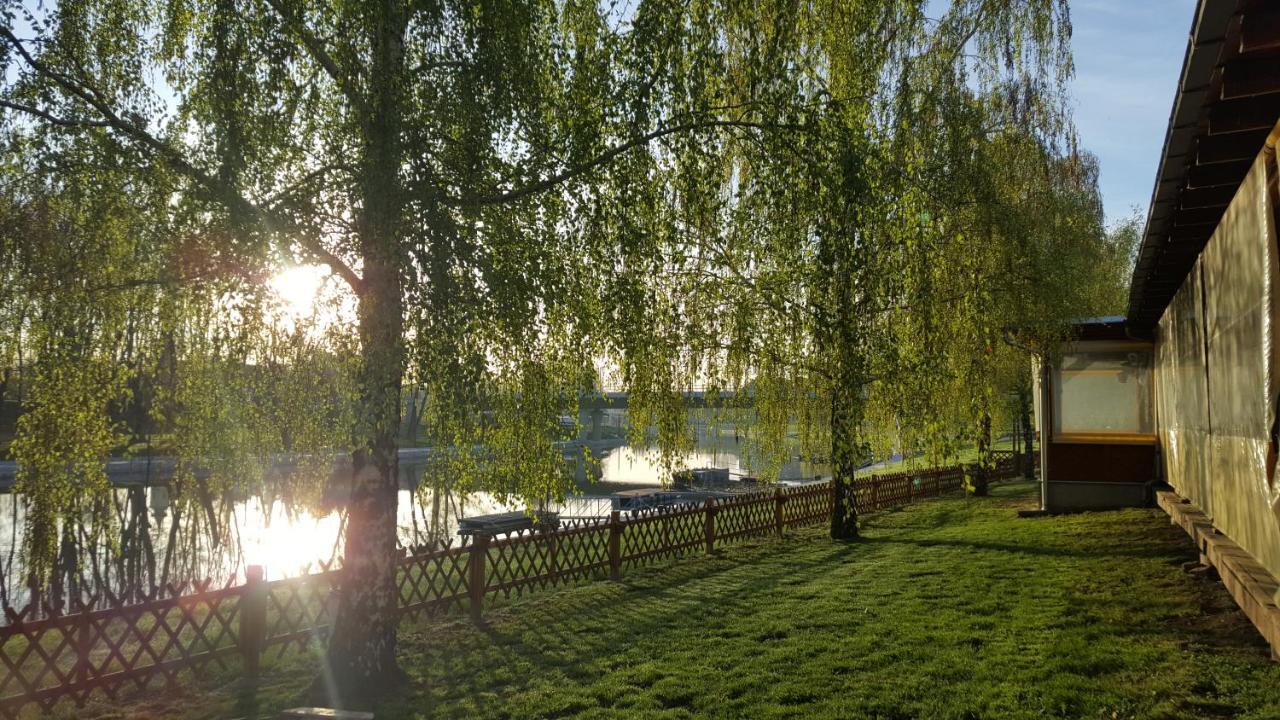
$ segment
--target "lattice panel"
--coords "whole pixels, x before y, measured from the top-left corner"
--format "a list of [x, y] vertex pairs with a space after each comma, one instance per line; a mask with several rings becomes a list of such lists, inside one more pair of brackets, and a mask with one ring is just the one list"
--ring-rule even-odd
[[6, 717], [16, 717], [25, 705], [35, 704], [47, 712], [59, 698], [50, 692], [56, 689], [69, 696], [77, 686], [77, 623], [75, 617], [52, 617], [28, 623], [17, 622], [0, 630], [0, 664], [4, 665], [5, 675], [0, 680], [0, 705]]
[[549, 534], [536, 531], [525, 531], [493, 542], [485, 551], [486, 594], [500, 594], [505, 598], [514, 593], [519, 596], [528, 586], [544, 587], [551, 582], [550, 578], [558, 560], [558, 553], [551, 552], [557, 544], [554, 540], [549, 540]]
[[278, 646], [275, 657], [279, 658], [291, 647], [303, 647], [313, 639], [323, 644], [327, 640], [329, 629], [336, 611], [337, 596], [335, 592], [339, 582], [339, 570], [268, 582], [265, 646]]
[[783, 508], [784, 522], [785, 527], [802, 527], [820, 524], [830, 520], [832, 505], [832, 488], [830, 482], [822, 484], [784, 490], [786, 501]]
[[[871, 512], [904, 505], [921, 498], [934, 497], [961, 490], [964, 486], [965, 469], [958, 467], [949, 467], [930, 470], [890, 474], [858, 479], [855, 484], [857, 496], [858, 510], [862, 512]], [[1008, 463], [1009, 470], [998, 465], [991, 479], [998, 479], [1010, 475], [1012, 463]]]
[[609, 529], [607, 524], [593, 521], [569, 526], [567, 530], [552, 531], [528, 530], [493, 541], [485, 551], [485, 570], [486, 594], [505, 599], [528, 591], [607, 576], [609, 563], [608, 547]]
[[551, 540], [554, 544], [552, 551], [555, 583], [569, 583], [606, 577], [608, 573], [609, 559], [608, 546], [609, 530], [607, 524], [599, 522], [590, 522], [573, 529], [560, 531], [552, 536]]
[[673, 510], [664, 509], [639, 515], [624, 523], [625, 529], [621, 539], [621, 560], [623, 568], [634, 567], [704, 551], [706, 522], [705, 511], [700, 505]]
[[207, 581], [185, 596], [28, 621], [10, 611], [11, 624], [0, 629], [0, 716], [17, 717], [32, 704], [47, 712], [60, 701], [70, 699], [81, 705], [91, 694], [101, 693], [114, 700], [123, 688], [145, 689], [156, 682], [173, 684], [184, 671], [199, 671], [212, 662], [226, 668], [226, 657], [238, 654], [237, 619], [241, 588], [208, 589]]
[[920, 495], [913, 475], [902, 473], [896, 473], [891, 475], [880, 475], [870, 478], [861, 478], [854, 484], [858, 491], [858, 512], [870, 512], [906, 504]]
[[777, 528], [775, 512], [776, 500], [772, 494], [759, 494], [740, 499], [737, 498], [717, 504], [715, 516], [715, 531], [717, 543], [776, 534]]
[[400, 613], [432, 616], [467, 607], [467, 580], [471, 557], [470, 548], [457, 547], [416, 555], [410, 555], [404, 559], [396, 576], [396, 585], [400, 595]]

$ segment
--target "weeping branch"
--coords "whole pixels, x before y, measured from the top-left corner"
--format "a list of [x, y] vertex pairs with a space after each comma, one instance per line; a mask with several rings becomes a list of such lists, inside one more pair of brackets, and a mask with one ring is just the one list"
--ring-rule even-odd
[[[96, 89], [54, 69], [46, 63], [34, 57], [8, 28], [0, 28], [0, 37], [19, 54], [25, 63], [37, 73], [51, 80], [66, 92], [93, 108], [101, 117], [100, 126], [119, 132], [152, 151], [171, 168], [205, 188], [217, 200], [229, 209], [256, 219], [263, 230], [288, 234], [318, 261], [328, 266], [346, 282], [357, 295], [363, 291], [363, 280], [354, 270], [316, 238], [308, 237], [302, 227], [288, 218], [278, 216], [257, 206], [229, 184], [198, 168], [179, 150], [147, 131], [137, 116], [125, 118], [111, 106]], [[24, 109], [24, 105], [12, 109]]]
[[355, 108], [359, 114], [361, 123], [367, 123], [371, 113], [370, 106], [351, 76], [342, 70], [331, 55], [326, 50], [322, 41], [307, 28], [296, 8], [285, 8], [280, 0], [264, 0], [267, 4], [278, 14], [288, 28], [298, 36], [306, 50], [336, 84], [347, 99]]
[[719, 128], [739, 128], [761, 130], [780, 130], [800, 132], [810, 130], [808, 126], [796, 124], [774, 124], [737, 120], [706, 120], [683, 123], [654, 130], [621, 143], [590, 159], [574, 165], [552, 176], [530, 184], [493, 195], [484, 196], [444, 197], [445, 204], [462, 207], [471, 207], [506, 203], [549, 190], [567, 181], [603, 166], [615, 158], [631, 150], [645, 146], [656, 140], [680, 133]]

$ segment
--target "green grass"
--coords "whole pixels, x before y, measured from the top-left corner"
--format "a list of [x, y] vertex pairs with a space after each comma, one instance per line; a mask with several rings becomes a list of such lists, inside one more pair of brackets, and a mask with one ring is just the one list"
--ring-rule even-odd
[[[949, 466], [960, 464], [975, 463], [978, 459], [977, 445], [970, 445], [960, 450], [953, 456], [940, 461], [931, 461], [923, 455], [916, 455], [874, 466], [873, 468], [859, 471], [858, 475], [874, 476]], [[992, 450], [1013, 450], [1013, 442], [1011, 437], [1005, 437], [993, 441]]]
[[[1196, 556], [1190, 542], [1160, 511], [1143, 509], [1030, 519], [1017, 519], [1014, 509], [1033, 503], [1033, 485], [996, 486], [993, 498], [933, 500], [866, 520], [864, 541], [834, 544], [815, 529], [786, 539], [728, 548], [721, 554], [630, 574], [620, 583], [601, 582], [544, 594], [490, 613], [487, 628], [456, 621], [407, 626], [401, 633], [400, 652], [411, 685], [376, 709], [378, 720], [418, 718], [788, 717], [801, 718], [1280, 718], [1280, 664], [1270, 663], [1264, 643], [1217, 583], [1180, 568]], [[292, 702], [315, 671], [311, 661], [301, 657], [269, 669], [256, 695], [237, 693], [229, 679], [154, 697], [144, 703], [92, 708], [97, 717], [264, 718]]]

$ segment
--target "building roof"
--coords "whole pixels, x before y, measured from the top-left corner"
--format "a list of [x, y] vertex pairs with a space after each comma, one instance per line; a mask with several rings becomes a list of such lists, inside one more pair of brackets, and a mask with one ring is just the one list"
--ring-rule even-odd
[[1144, 235], [1131, 283], [1128, 318], [1132, 330], [1143, 335], [1153, 328], [1196, 261], [1280, 115], [1280, 4], [1263, 0], [1200, 0], [1197, 6], [1163, 148]]
[[1122, 315], [1114, 315], [1110, 316], [1103, 316], [1077, 319], [1073, 321], [1073, 325], [1078, 326], [1111, 325], [1118, 325], [1122, 326], [1126, 321], [1126, 317]]
[[1079, 319], [1072, 322], [1075, 339], [1084, 341], [1107, 340], [1125, 340], [1130, 339], [1126, 326], [1126, 316], [1103, 316], [1101, 317]]

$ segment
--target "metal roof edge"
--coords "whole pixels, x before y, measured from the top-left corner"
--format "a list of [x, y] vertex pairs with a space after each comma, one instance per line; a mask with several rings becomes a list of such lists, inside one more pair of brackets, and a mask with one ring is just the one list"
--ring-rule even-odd
[[[1175, 200], [1186, 174], [1186, 158], [1194, 138], [1194, 133], [1177, 133], [1181, 129], [1199, 121], [1204, 91], [1212, 76], [1228, 25], [1236, 10], [1237, 0], [1199, 0], [1187, 42], [1187, 47], [1166, 132], [1143, 233], [1143, 240], [1137, 256], [1131, 281], [1127, 316], [1139, 325], [1147, 320], [1141, 306], [1147, 281], [1154, 275], [1154, 266], [1163, 245], [1165, 215], [1162, 206]], [[1171, 159], [1179, 164], [1170, 166]]]

